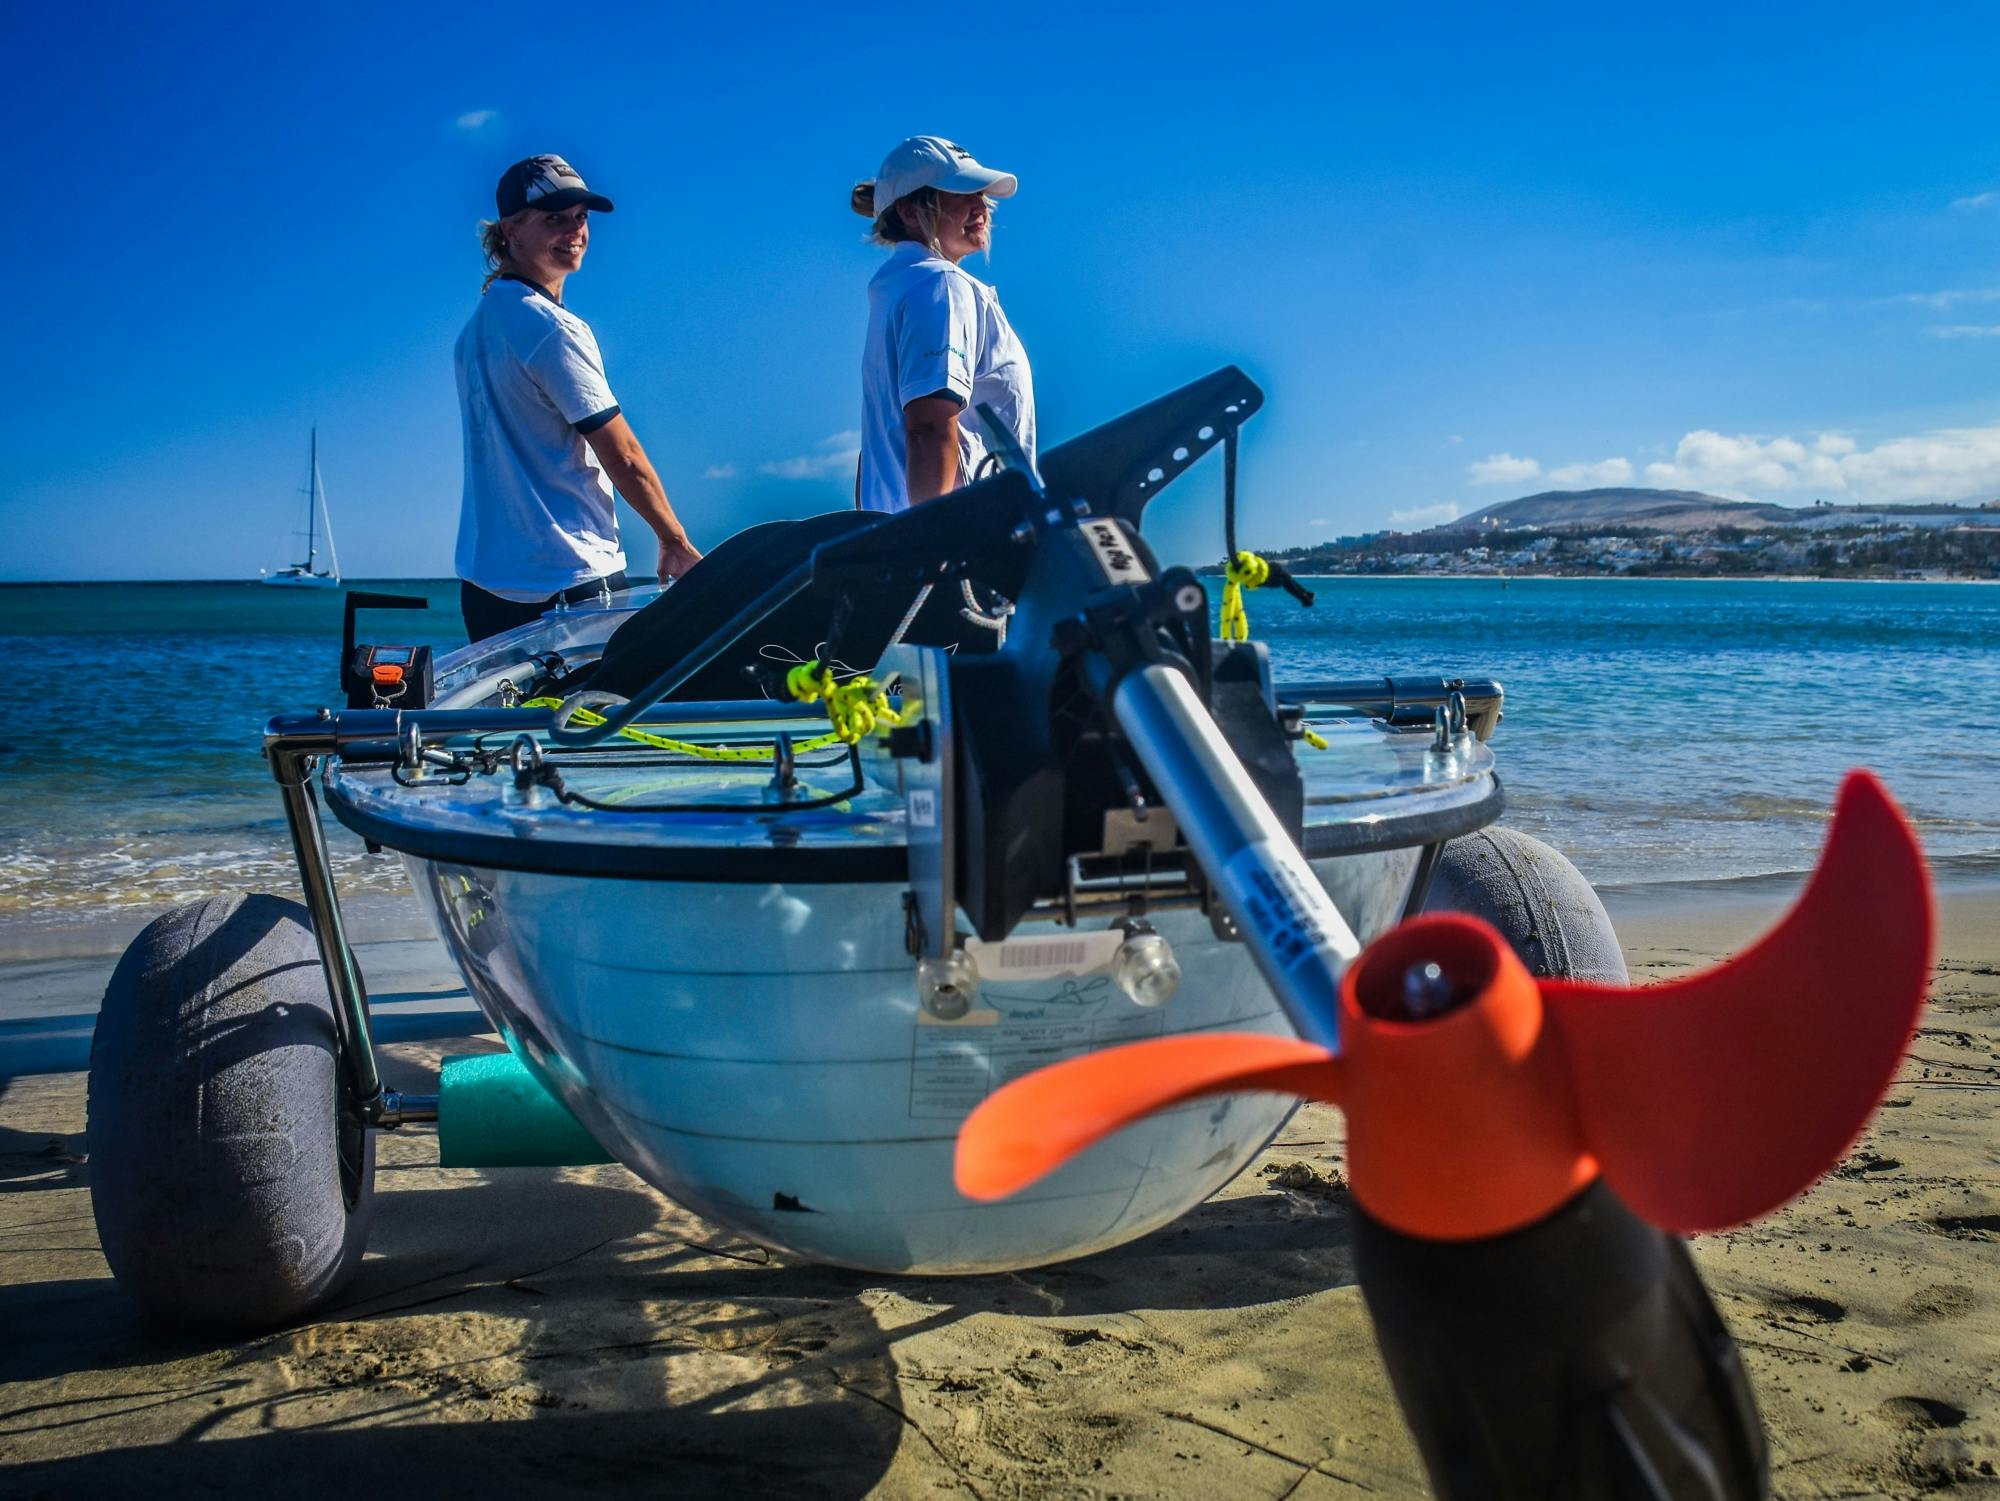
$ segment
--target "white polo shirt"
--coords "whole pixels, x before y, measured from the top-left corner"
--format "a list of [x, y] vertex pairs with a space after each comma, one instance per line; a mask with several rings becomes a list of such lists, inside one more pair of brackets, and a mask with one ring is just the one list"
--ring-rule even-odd
[[862, 368], [863, 404], [859, 499], [862, 509], [895, 513], [908, 508], [904, 407], [916, 398], [942, 394], [957, 400], [963, 412], [958, 425], [960, 484], [969, 483], [987, 449], [972, 403], [989, 403], [1032, 462], [1037, 452], [1032, 375], [1026, 352], [1001, 309], [996, 291], [921, 243], [899, 242], [869, 284], [869, 321]]
[[613, 486], [583, 436], [619, 414], [589, 325], [532, 285], [506, 278], [493, 283], [457, 341], [455, 356], [464, 438], [464, 483], [455, 561], [458, 576], [500, 597], [529, 603], [626, 567], [615, 515]]

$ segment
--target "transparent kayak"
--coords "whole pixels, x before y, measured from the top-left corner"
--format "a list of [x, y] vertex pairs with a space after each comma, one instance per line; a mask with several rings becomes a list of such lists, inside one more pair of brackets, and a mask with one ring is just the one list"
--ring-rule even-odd
[[[322, 779], [329, 808], [355, 832], [406, 856], [418, 891], [482, 1009], [525, 1062], [611, 1153], [665, 1193], [728, 1228], [813, 1260], [891, 1272], [953, 1273], [1029, 1266], [1110, 1247], [1165, 1224], [1228, 1182], [1281, 1126], [1293, 1102], [1268, 1095], [1235, 1095], [1160, 1114], [1086, 1153], [1018, 1199], [975, 1205], [952, 1187], [951, 1157], [959, 1123], [998, 1086], [1050, 1062], [1134, 1039], [1221, 1030], [1293, 1033], [1228, 922], [1185, 895], [1185, 859], [1074, 861], [1066, 899], [1038, 904], [1001, 942], [977, 948], [978, 996], [961, 1016], [938, 1015], [923, 1004], [909, 941], [910, 807], [897, 762], [877, 744], [799, 751], [792, 808], [771, 806], [773, 737], [809, 747], [828, 722], [812, 707], [751, 701], [655, 704], [637, 728], [649, 736], [761, 755], [727, 762], [625, 738], [579, 754], [531, 737], [579, 801], [562, 801], [506, 772], [466, 778], [330, 758]], [[1476, 734], [1437, 731], [1428, 715], [1361, 709], [1322, 689], [1301, 693], [1303, 722], [1325, 745], [1295, 747], [1304, 793], [1301, 847], [1321, 885], [1364, 943], [1404, 916], [1424, 852], [1496, 819], [1502, 802], [1491, 754]], [[554, 659], [568, 672], [589, 666], [611, 636], [655, 591], [568, 610], [441, 660], [432, 709], [496, 708], [517, 702]], [[1142, 1004], [1119, 980], [1121, 942], [1137, 891], [1147, 926], [1170, 948], [1181, 982], [1165, 1004]]]

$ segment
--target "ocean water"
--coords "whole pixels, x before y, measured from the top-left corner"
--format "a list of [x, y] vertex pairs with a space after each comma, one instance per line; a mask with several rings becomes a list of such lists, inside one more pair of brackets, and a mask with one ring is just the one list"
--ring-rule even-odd
[[[1305, 610], [1274, 590], [1249, 597], [1253, 635], [1270, 643], [1281, 679], [1438, 672], [1499, 678], [1507, 689], [1505, 720], [1493, 743], [1508, 790], [1508, 822], [1563, 849], [1599, 885], [1734, 880], [1803, 871], [1812, 863], [1840, 775], [1855, 764], [1877, 769], [1915, 820], [1940, 870], [2000, 878], [2000, 588], [1928, 584], [1456, 579], [1317, 580], [1318, 605]], [[259, 753], [260, 729], [271, 712], [336, 703], [340, 596], [225, 584], [0, 586], [0, 650], [14, 670], [0, 709], [0, 957], [115, 944], [164, 907], [217, 890], [294, 888], [279, 799]], [[359, 585], [428, 596], [432, 610], [370, 617], [374, 638], [461, 645], [454, 581], [388, 582]], [[335, 826], [335, 864], [345, 894], [400, 910], [401, 862], [370, 856]]]

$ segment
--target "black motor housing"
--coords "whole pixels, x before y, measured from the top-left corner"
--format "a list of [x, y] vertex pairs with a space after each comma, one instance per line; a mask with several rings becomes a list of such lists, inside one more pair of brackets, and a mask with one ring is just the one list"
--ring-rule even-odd
[[[1076, 661], [1061, 649], [1106, 587], [1101, 563], [1081, 530], [1071, 528], [1048, 535], [1021, 586], [1005, 647], [984, 657], [956, 656], [950, 665], [955, 744], [958, 748], [958, 901], [984, 940], [1002, 939], [1035, 903], [1064, 894], [1069, 857], [1103, 850], [1105, 813], [1126, 806], [1133, 785], [1156, 806], [1160, 795], [1078, 675]], [[1259, 645], [1206, 642], [1206, 600], [1199, 605], [1199, 663], [1186, 660], [1165, 628], [1150, 628], [1152, 654], [1184, 669], [1211, 706], [1219, 727], [1295, 843], [1302, 833], [1303, 784], [1271, 695], [1267, 655]], [[1160, 578], [1158, 563], [1135, 530], [1126, 528], [1123, 539], [1148, 579]]]
[[1438, 1496], [1451, 1501], [1749, 1501], [1768, 1495], [1768, 1455], [1742, 1361], [1680, 1238], [1638, 1220], [1600, 1180], [1543, 1220], [1507, 1235], [1469, 1242], [1439, 1242], [1406, 1235], [1357, 1210], [1355, 1245], [1359, 1278], [1385, 1364]]
[[1303, 844], [1303, 779], [1296, 761], [1294, 742], [1278, 721], [1268, 654], [1260, 642], [1216, 642], [1211, 644], [1212, 678], [1209, 707], [1219, 729], [1294, 844]]

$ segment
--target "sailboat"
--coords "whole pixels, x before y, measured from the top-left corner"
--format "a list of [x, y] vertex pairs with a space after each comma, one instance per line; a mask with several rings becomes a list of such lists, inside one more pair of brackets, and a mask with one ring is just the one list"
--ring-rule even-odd
[[[307, 548], [304, 560], [275, 571], [261, 570], [263, 583], [268, 585], [301, 588], [337, 588], [340, 584], [339, 570], [317, 457], [316, 426], [312, 431], [309, 467], [307, 530]], [[330, 567], [315, 568], [319, 524], [323, 520]]]

